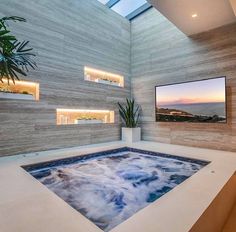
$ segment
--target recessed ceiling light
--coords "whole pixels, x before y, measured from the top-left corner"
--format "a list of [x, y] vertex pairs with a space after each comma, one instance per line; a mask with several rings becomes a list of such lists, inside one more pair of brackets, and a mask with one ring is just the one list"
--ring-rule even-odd
[[192, 14], [192, 18], [195, 18], [199, 16], [195, 13], [196, 14]]

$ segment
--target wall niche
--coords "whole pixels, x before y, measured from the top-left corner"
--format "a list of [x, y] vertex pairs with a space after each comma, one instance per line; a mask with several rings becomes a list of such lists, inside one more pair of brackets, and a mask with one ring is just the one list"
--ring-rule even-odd
[[33, 100], [38, 101], [39, 99], [39, 83], [26, 81], [22, 80], [13, 82], [12, 80], [2, 79], [2, 82], [0, 82], [0, 99], [7, 99], [26, 100]]
[[84, 79], [87, 81], [89, 81], [103, 84], [115, 86], [124, 88], [124, 76], [122, 76], [117, 74], [111, 73], [104, 71], [88, 67], [84, 67]]
[[84, 124], [95, 124], [110, 123], [114, 123], [114, 111], [104, 110], [98, 110], [80, 109], [58, 109], [56, 110], [57, 118], [57, 125], [61, 125]]

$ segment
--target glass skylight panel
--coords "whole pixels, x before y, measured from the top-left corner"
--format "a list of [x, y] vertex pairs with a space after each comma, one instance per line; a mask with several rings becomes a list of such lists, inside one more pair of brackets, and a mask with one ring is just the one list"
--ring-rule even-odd
[[105, 4], [110, 0], [97, 0], [100, 2], [104, 4]]
[[113, 10], [124, 17], [125, 17], [136, 10], [140, 7], [144, 5], [144, 4], [148, 2], [145, 0], [121, 0], [111, 8]]
[[106, 6], [122, 16], [128, 18], [126, 19], [131, 20], [144, 12], [152, 7], [146, 0], [97, 0]]

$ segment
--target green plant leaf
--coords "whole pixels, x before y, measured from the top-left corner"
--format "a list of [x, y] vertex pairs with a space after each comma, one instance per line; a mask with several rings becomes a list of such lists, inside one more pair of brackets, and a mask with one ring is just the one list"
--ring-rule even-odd
[[140, 111], [140, 107], [138, 106], [135, 107], [135, 101], [133, 100], [126, 99], [126, 103], [123, 107], [120, 103], [118, 103], [119, 111], [123, 124], [125, 124], [125, 126], [129, 128], [133, 128], [137, 127], [139, 121]]
[[25, 41], [21, 42], [18, 41], [15, 36], [11, 35], [9, 30], [6, 28], [8, 27], [6, 23], [8, 21], [12, 21], [27, 22], [24, 18], [16, 16], [12, 16], [8, 17], [0, 18], [0, 82], [4, 78], [10, 79], [14, 82], [15, 79], [19, 80], [19, 75], [26, 76], [28, 71], [29, 71], [28, 67], [35, 69], [37, 66], [35, 62], [31, 59], [36, 55], [30, 51], [34, 50], [28, 47], [29, 41]]

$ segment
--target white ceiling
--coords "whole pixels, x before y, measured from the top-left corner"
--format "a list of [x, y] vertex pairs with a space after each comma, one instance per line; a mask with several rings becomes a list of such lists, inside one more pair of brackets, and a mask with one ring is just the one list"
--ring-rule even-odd
[[[148, 0], [152, 5], [166, 17], [182, 31], [188, 35], [192, 35], [225, 25], [236, 21], [236, 16], [235, 18], [236, 10], [236, 0]], [[192, 18], [193, 13], [199, 15], [195, 18]]]

